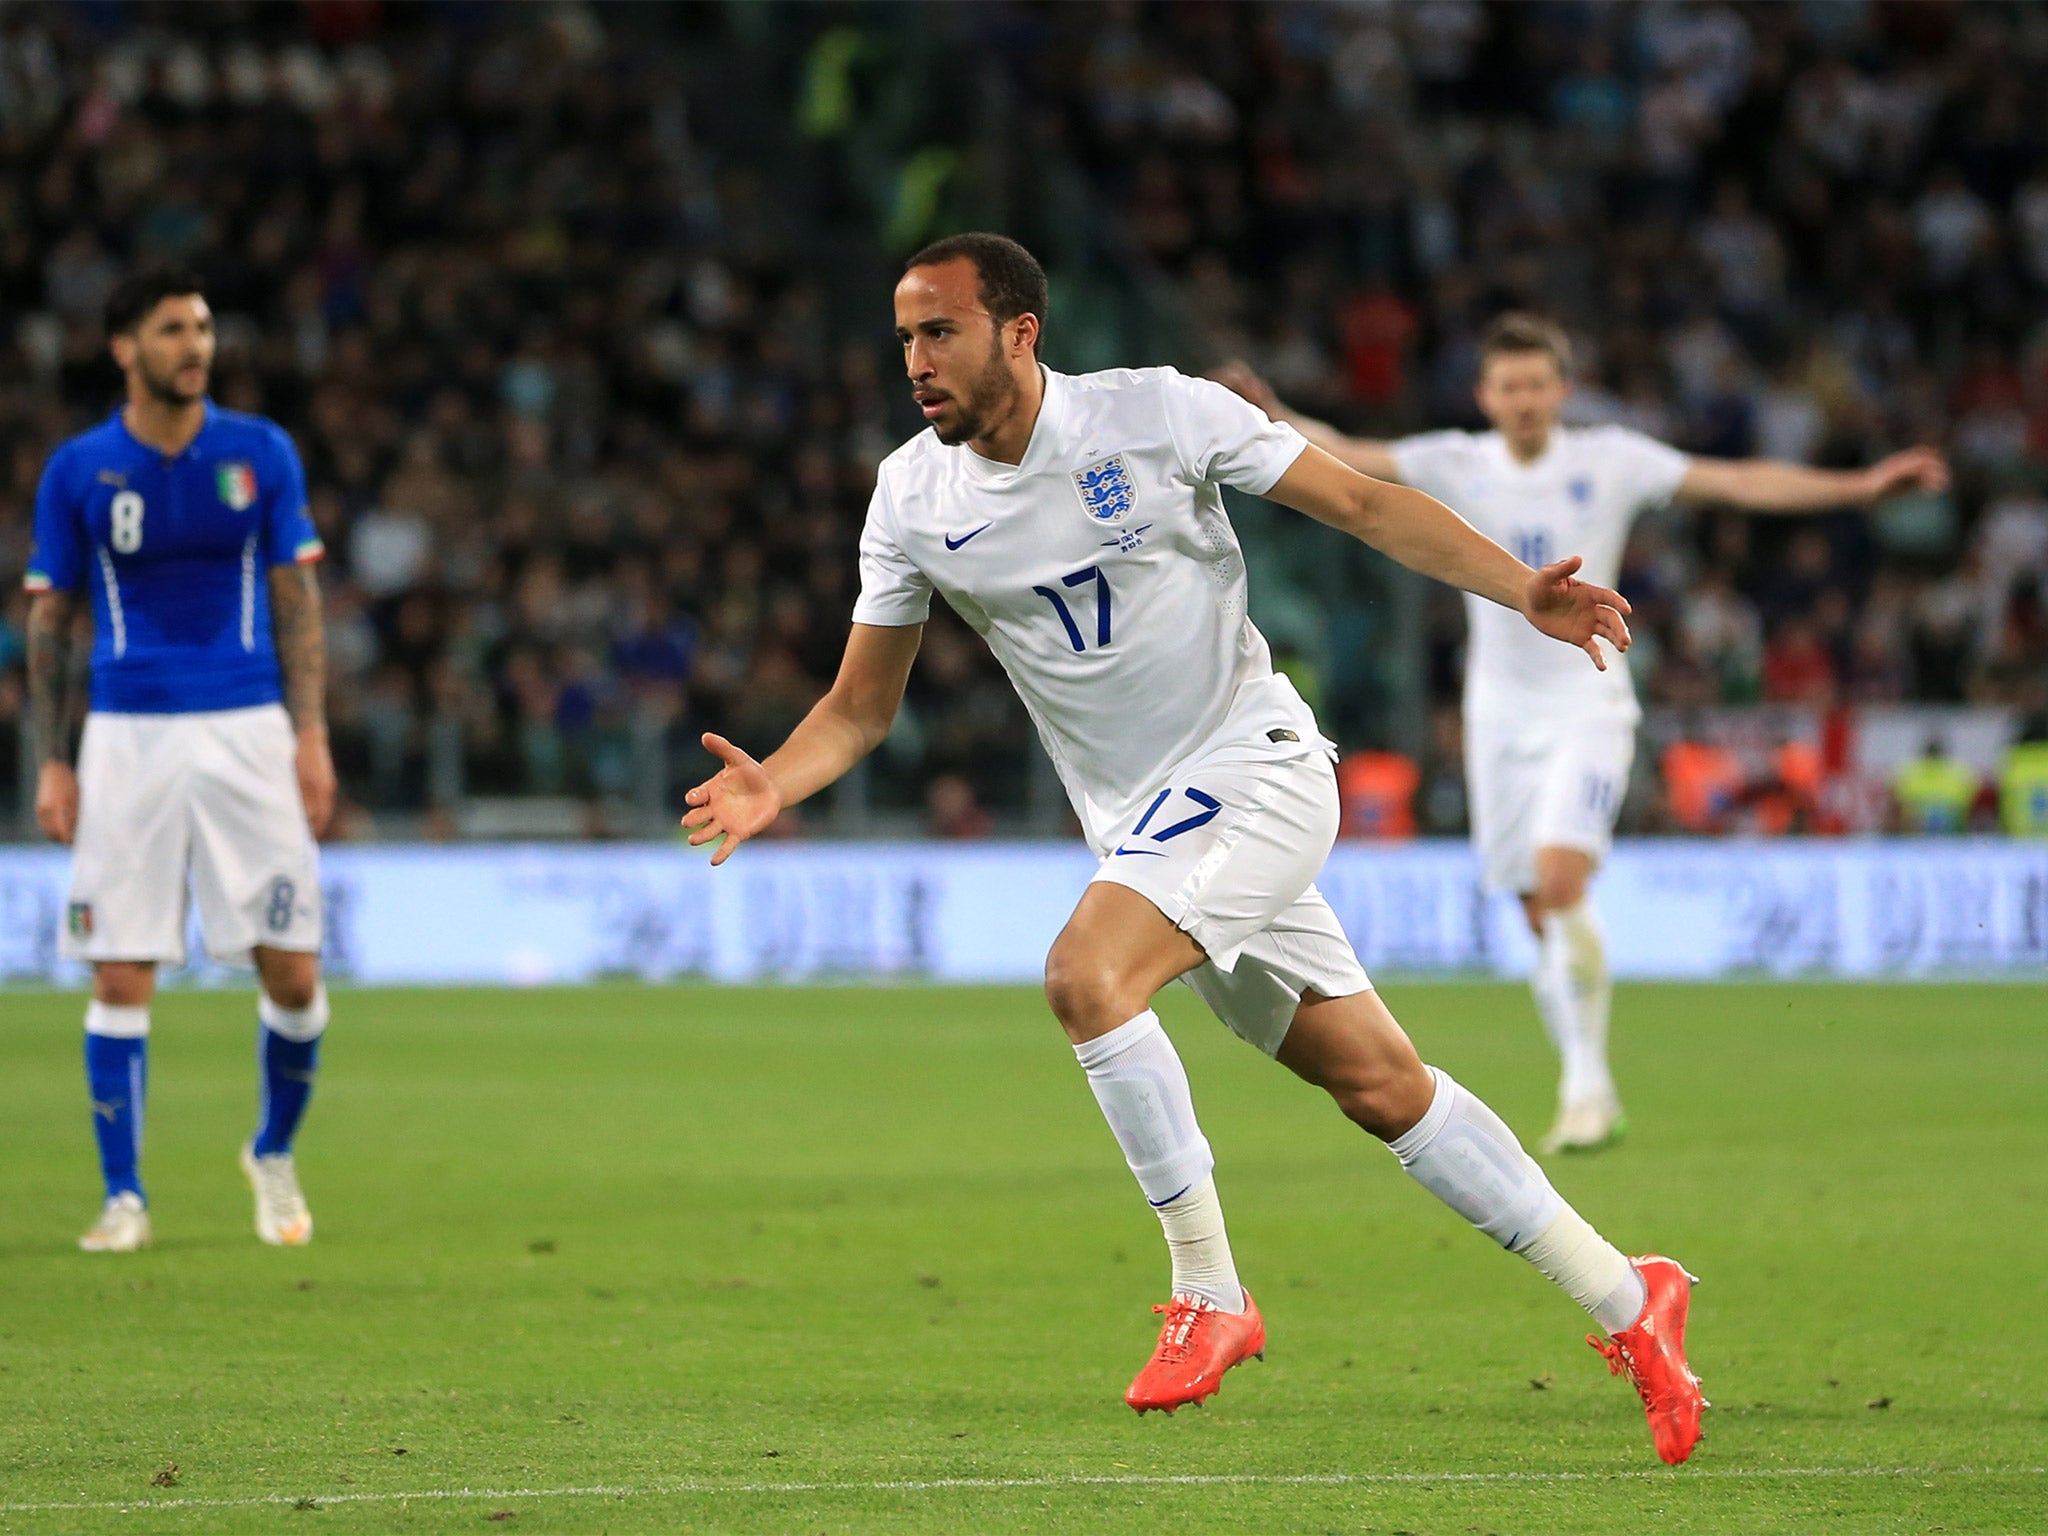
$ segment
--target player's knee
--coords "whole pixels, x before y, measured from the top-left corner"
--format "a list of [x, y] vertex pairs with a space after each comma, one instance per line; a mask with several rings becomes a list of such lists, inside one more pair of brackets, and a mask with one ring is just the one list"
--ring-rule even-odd
[[1587, 873], [1583, 867], [1575, 863], [1568, 867], [1546, 869], [1540, 872], [1536, 900], [1543, 912], [1563, 911], [1577, 905], [1585, 896], [1587, 888]]
[[1357, 1080], [1331, 1085], [1329, 1092], [1348, 1119], [1381, 1140], [1394, 1140], [1420, 1122], [1435, 1095], [1435, 1080], [1419, 1060]]
[[317, 957], [311, 955], [279, 954], [270, 957], [261, 967], [261, 984], [264, 994], [279, 1008], [296, 1011], [312, 1006], [319, 984]]
[[1116, 965], [1103, 954], [1078, 945], [1056, 943], [1048, 955], [1045, 973], [1045, 992], [1050, 1007], [1072, 1040], [1078, 1043], [1102, 1034], [1139, 1010], [1126, 1009], [1123, 994], [1127, 989]]
[[295, 978], [282, 985], [265, 984], [263, 991], [278, 1008], [293, 1011], [300, 1011], [311, 1007], [317, 990], [317, 982], [310, 980], [302, 983]]
[[155, 969], [152, 963], [115, 961], [97, 963], [94, 973], [93, 996], [96, 1001], [116, 1007], [145, 1007], [152, 1001]]

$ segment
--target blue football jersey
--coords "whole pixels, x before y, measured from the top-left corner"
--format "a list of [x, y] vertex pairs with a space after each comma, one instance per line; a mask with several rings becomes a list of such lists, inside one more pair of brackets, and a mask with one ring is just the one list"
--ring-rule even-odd
[[175, 458], [136, 440], [118, 411], [104, 423], [63, 443], [45, 466], [37, 497], [33, 549], [24, 582], [30, 591], [91, 589], [96, 631], [91, 670], [91, 708], [118, 713], [174, 713], [231, 709], [281, 701], [281, 675], [271, 627], [268, 575], [273, 566], [321, 559], [324, 549], [308, 515], [304, 473], [291, 438], [272, 421], [214, 407], [209, 401], [202, 430]]

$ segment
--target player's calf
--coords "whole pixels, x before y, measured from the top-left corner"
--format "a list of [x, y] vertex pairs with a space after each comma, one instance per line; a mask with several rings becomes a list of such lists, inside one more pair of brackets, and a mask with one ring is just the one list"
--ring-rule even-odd
[[1302, 1079], [1325, 1090], [1346, 1117], [1379, 1140], [1390, 1141], [1416, 1125], [1429, 1109], [1437, 1084], [1407, 1038], [1375, 993], [1369, 991], [1338, 998], [1304, 999], [1278, 1050], [1277, 1059]]

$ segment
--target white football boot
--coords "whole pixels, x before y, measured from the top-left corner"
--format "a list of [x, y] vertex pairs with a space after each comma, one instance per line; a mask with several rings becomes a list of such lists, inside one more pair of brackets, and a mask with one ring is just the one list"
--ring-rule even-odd
[[293, 1157], [289, 1152], [256, 1156], [252, 1143], [244, 1143], [239, 1161], [255, 1196], [255, 1226], [258, 1237], [265, 1243], [278, 1246], [302, 1246], [309, 1242], [313, 1232], [313, 1221], [297, 1180]]
[[79, 1249], [88, 1252], [133, 1252], [149, 1245], [152, 1238], [150, 1217], [141, 1197], [133, 1192], [124, 1192], [107, 1199], [100, 1215], [92, 1227], [79, 1238]]
[[1627, 1118], [1617, 1097], [1608, 1095], [1562, 1105], [1553, 1126], [1538, 1148], [1543, 1156], [1551, 1156], [1563, 1153], [1591, 1153], [1615, 1146], [1625, 1137], [1628, 1127]]

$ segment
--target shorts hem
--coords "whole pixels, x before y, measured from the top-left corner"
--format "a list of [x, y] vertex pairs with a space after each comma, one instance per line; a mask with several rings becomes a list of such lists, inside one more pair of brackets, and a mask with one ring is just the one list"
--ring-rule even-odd
[[95, 965], [104, 963], [123, 964], [144, 964], [180, 966], [186, 962], [186, 951], [181, 947], [174, 951], [138, 952], [132, 949], [116, 953], [105, 953], [59, 943], [58, 957], [61, 962]]
[[1202, 949], [1205, 963], [1212, 964], [1227, 972], [1231, 971], [1250, 936], [1232, 943], [1212, 946], [1198, 930], [1208, 926], [1207, 920], [1176, 892], [1167, 898], [1123, 876], [1114, 865], [1097, 870], [1089, 882], [1116, 884], [1141, 896], [1179, 931], [1185, 934]]
[[215, 964], [244, 968], [254, 968], [253, 950], [260, 947], [283, 953], [321, 955], [324, 946], [318, 941], [308, 944], [294, 944], [266, 942], [259, 940], [252, 940], [238, 947], [218, 946], [209, 941], [202, 944], [207, 958]]

